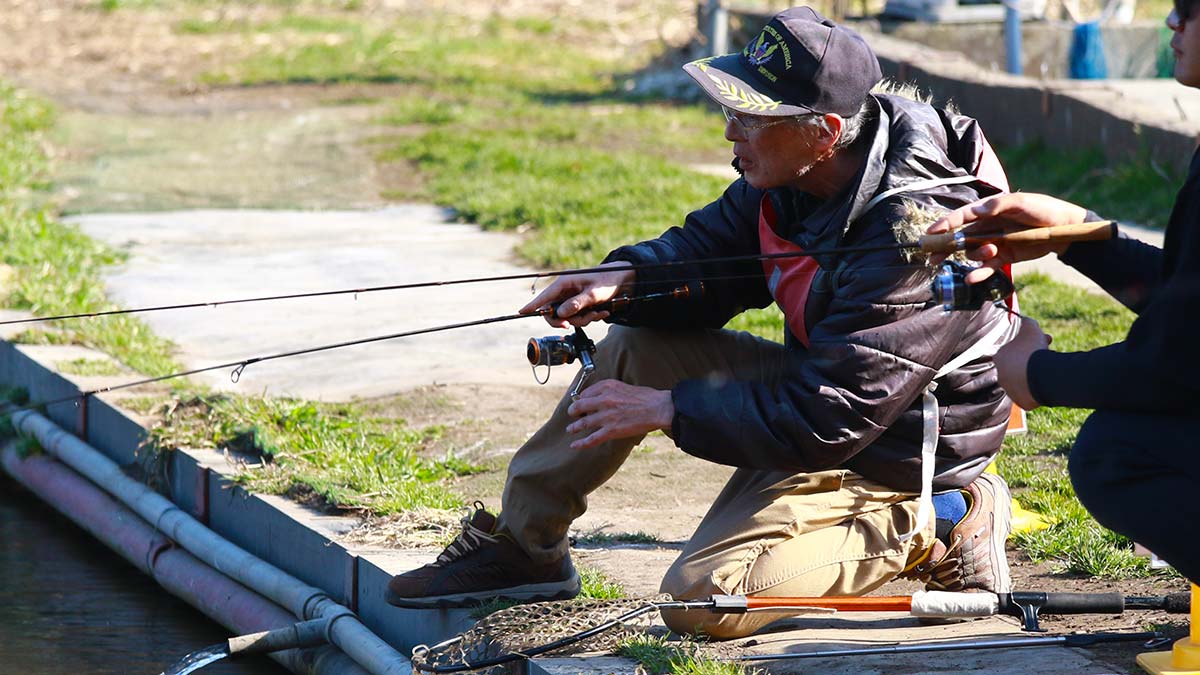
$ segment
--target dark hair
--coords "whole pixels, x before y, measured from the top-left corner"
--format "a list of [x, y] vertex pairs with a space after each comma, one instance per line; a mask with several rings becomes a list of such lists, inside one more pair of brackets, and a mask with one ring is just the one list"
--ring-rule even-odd
[[1200, 4], [1200, 0], [1173, 0], [1173, 7], [1176, 14], [1180, 19], [1185, 21], [1190, 19], [1193, 12], [1198, 4]]

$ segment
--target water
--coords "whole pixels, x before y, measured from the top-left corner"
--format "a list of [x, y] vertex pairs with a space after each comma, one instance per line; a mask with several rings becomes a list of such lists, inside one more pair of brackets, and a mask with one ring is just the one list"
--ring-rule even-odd
[[159, 675], [187, 675], [214, 662], [221, 660], [230, 655], [228, 644], [218, 644], [192, 653]]
[[[203, 646], [221, 642], [230, 636], [228, 631], [164, 591], [159, 586], [0, 472], [0, 675], [155, 675]], [[262, 655], [215, 663], [198, 671], [198, 675], [284, 675], [288, 672]]]

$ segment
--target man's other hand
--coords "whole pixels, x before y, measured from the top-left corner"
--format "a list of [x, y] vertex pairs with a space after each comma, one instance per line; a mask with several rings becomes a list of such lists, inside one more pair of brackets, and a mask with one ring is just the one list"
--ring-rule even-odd
[[[963, 206], [944, 215], [928, 228], [927, 233], [936, 234], [963, 229], [964, 234], [995, 233], [1009, 233], [1036, 227], [1047, 227], [1085, 222], [1087, 212], [1084, 208], [1046, 195], [1029, 193], [1000, 194]], [[982, 267], [968, 274], [967, 283], [978, 283], [990, 277], [993, 272], [1011, 263], [1034, 259], [1051, 253], [1062, 254], [1070, 243], [1034, 244], [1013, 244], [1005, 242], [997, 242], [966, 250], [968, 258], [983, 262]], [[946, 255], [933, 255], [930, 263], [940, 264]]]
[[643, 436], [652, 431], [660, 429], [670, 429], [674, 416], [674, 407], [670, 391], [630, 385], [617, 380], [607, 379], [595, 383], [583, 391], [578, 399], [569, 406], [568, 413], [575, 421], [566, 427], [566, 432], [581, 437], [570, 445], [574, 449], [586, 449], [614, 439]]
[[603, 271], [559, 277], [518, 311], [523, 314], [530, 314], [558, 305], [557, 311], [544, 317], [551, 326], [562, 328], [570, 326], [582, 327], [594, 321], [603, 320], [609, 316], [609, 311], [587, 311], [588, 307], [607, 301], [632, 289], [636, 274], [630, 267], [630, 262], [618, 261], [599, 266], [603, 268], [613, 268], [613, 271]]
[[994, 358], [999, 383], [1013, 401], [1026, 411], [1033, 410], [1041, 405], [1033, 396], [1030, 389], [1027, 373], [1029, 360], [1034, 352], [1048, 348], [1053, 338], [1042, 331], [1037, 321], [1024, 316], [1017, 336], [998, 350]]

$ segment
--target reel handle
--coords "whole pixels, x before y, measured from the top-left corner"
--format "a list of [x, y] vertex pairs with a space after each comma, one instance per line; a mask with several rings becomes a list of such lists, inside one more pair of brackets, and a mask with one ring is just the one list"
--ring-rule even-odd
[[967, 234], [962, 231], [921, 236], [918, 240], [920, 250], [927, 253], [951, 253], [991, 242], [1032, 243], [1068, 243], [1078, 241], [1099, 241], [1112, 239], [1117, 236], [1118, 228], [1116, 221], [1107, 220], [1045, 227], [1033, 227], [1012, 233], [974, 234]]

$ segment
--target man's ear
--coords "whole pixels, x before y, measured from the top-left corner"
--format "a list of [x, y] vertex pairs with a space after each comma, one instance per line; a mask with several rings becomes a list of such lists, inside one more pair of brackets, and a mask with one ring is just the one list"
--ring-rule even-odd
[[845, 122], [843, 118], [835, 114], [825, 114], [822, 118], [822, 132], [818, 145], [819, 150], [823, 153], [832, 150], [841, 137]]

